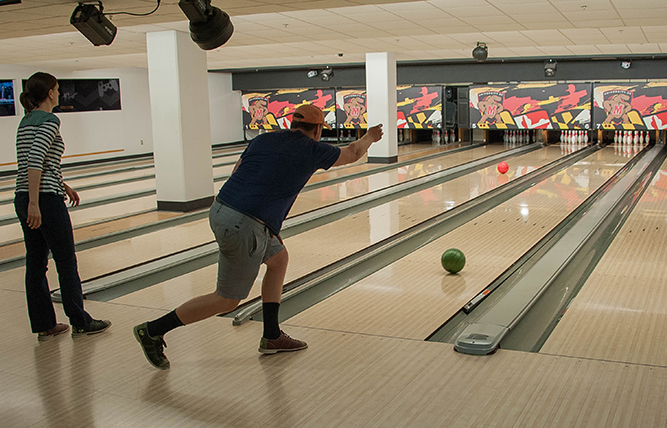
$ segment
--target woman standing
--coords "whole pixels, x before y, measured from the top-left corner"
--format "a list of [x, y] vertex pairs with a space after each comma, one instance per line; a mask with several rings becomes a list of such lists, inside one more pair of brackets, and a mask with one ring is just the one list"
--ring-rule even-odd
[[60, 119], [51, 112], [59, 102], [59, 86], [56, 78], [50, 74], [39, 72], [29, 78], [19, 99], [26, 112], [19, 125], [16, 138], [18, 169], [15, 198], [15, 209], [23, 230], [26, 252], [26, 274], [25, 278], [27, 302], [32, 331], [38, 334], [38, 340], [43, 341], [69, 331], [69, 325], [57, 323], [46, 274], [50, 249], [57, 269], [64, 310], [72, 326], [72, 337], [88, 335], [106, 331], [111, 325], [110, 321], [93, 319], [83, 308], [83, 297], [80, 278], [78, 272], [71, 221], [64, 201], [67, 196], [72, 206], [77, 206], [80, 201], [78, 194], [63, 182], [60, 165], [64, 144], [59, 132]]

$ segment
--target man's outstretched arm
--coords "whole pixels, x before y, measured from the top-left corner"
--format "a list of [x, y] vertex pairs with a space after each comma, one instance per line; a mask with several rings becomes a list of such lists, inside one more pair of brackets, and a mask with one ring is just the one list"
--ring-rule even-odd
[[348, 164], [358, 161], [367, 151], [371, 144], [380, 140], [383, 136], [382, 123], [373, 127], [369, 128], [367, 132], [363, 137], [347, 146], [342, 148], [339, 157], [333, 166], [339, 166]]

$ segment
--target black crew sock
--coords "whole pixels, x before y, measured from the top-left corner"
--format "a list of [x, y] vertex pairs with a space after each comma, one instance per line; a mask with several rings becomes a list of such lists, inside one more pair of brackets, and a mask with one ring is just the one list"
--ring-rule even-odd
[[175, 309], [167, 314], [153, 321], [147, 322], [147, 329], [149, 336], [153, 337], [162, 336], [168, 332], [176, 328], [184, 325], [181, 321], [176, 314]]
[[279, 338], [281, 334], [278, 319], [280, 303], [276, 302], [270, 302], [266, 303], [263, 303], [263, 326], [264, 328], [263, 337], [270, 340], [274, 340]]

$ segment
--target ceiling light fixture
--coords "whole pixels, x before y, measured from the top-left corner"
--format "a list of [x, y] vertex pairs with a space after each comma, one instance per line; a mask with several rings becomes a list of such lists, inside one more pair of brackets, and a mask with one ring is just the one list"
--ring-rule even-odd
[[[156, 12], [160, 5], [160, 0], [157, 0], [157, 5], [151, 12], [145, 13], [116, 12], [110, 13], [104, 13], [104, 8], [101, 0], [90, 2], [79, 2], [77, 7], [74, 10], [70, 18], [70, 23], [90, 41], [94, 46], [106, 45], [110, 45], [116, 36], [117, 29], [106, 16], [112, 15], [125, 14], [133, 16], [146, 16]], [[90, 3], [98, 3], [96, 5]]]
[[332, 79], [334, 75], [333, 69], [329, 68], [331, 67], [326, 67], [325, 69], [321, 71], [320, 76], [322, 81], [328, 81]]
[[544, 69], [544, 73], [545, 77], [554, 77], [556, 73], [557, 67], [557, 61], [553, 60], [554, 59], [550, 59], [546, 61], [545, 60]]
[[229, 16], [218, 8], [211, 5], [211, 0], [180, 0], [178, 4], [190, 21], [189, 26], [192, 40], [202, 49], [207, 50], [215, 49], [226, 43], [232, 36], [234, 28]]
[[95, 46], [110, 45], [116, 36], [117, 30], [115, 26], [104, 16], [102, 2], [99, 0], [99, 7], [92, 4], [79, 3], [73, 12], [70, 19], [70, 23], [81, 33]]

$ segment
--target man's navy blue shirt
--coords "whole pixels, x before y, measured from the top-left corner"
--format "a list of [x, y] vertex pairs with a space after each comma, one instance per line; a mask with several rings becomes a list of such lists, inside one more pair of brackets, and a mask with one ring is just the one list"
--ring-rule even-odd
[[279, 131], [260, 135], [251, 141], [241, 156], [239, 167], [225, 183], [218, 194], [218, 198], [238, 211], [256, 218], [264, 222], [275, 235], [279, 233], [283, 223], [297, 196], [313, 174], [319, 169], [329, 169], [337, 160], [340, 154], [340, 148], [324, 143], [315, 141], [299, 131]]

